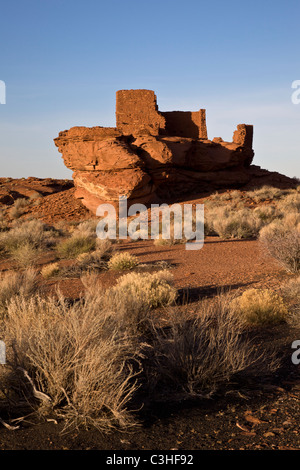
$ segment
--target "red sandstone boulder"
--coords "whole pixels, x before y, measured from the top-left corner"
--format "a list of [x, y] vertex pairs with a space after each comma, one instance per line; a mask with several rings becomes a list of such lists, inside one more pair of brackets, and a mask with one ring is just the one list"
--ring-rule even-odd
[[75, 171], [73, 174], [74, 183], [76, 188], [75, 197], [82, 200], [82, 203], [95, 214], [99, 204], [110, 202], [117, 206], [120, 196], [126, 196], [132, 203], [141, 202], [147, 204], [150, 202], [154, 189], [150, 176], [139, 167], [134, 169], [126, 169], [118, 171]]

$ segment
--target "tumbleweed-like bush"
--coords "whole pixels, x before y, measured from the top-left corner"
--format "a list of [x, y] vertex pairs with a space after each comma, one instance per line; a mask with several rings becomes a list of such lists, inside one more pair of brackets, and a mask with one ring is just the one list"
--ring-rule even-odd
[[232, 297], [221, 294], [212, 301], [204, 300], [199, 303], [196, 310], [189, 314], [178, 307], [169, 311], [167, 327], [153, 326], [153, 336], [145, 363], [145, 367], [148, 380], [149, 394], [159, 400], [171, 401], [199, 397], [210, 397], [235, 376], [240, 373], [245, 373], [256, 367], [263, 373], [270, 369], [277, 367], [276, 360], [270, 355], [268, 359], [269, 363], [265, 364], [262, 356], [255, 348], [245, 333], [244, 325], [231, 305]]
[[129, 270], [133, 269], [138, 266], [139, 262], [138, 258], [136, 256], [132, 255], [128, 252], [119, 252], [121, 253], [117, 253], [112, 256], [108, 263], [108, 268], [114, 270]]
[[[295, 273], [300, 272], [300, 225], [297, 221], [297, 217], [293, 218], [293, 222], [289, 224], [291, 217], [290, 215], [281, 221], [275, 221], [263, 228], [260, 232], [259, 240], [266, 249], [269, 254], [278, 261], [280, 265], [290, 272]], [[296, 220], [297, 225], [293, 224]]]

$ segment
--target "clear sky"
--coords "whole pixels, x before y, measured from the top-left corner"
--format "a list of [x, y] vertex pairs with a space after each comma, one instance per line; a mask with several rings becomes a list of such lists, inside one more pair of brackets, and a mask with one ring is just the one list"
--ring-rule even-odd
[[118, 89], [146, 88], [156, 91], [160, 111], [207, 109], [208, 138], [219, 137], [229, 141], [238, 123], [254, 124], [254, 163], [270, 170], [278, 171], [289, 176], [300, 176], [300, 106], [292, 103], [292, 81], [300, 80], [299, 55], [300, 33], [300, 0], [252, 0], [248, 2], [216, 0], [108, 0], [0, 0], [0, 79], [6, 83], [6, 104], [0, 104], [0, 176], [71, 178], [71, 171], [66, 169], [53, 141], [60, 131], [77, 125], [90, 126], [115, 126], [115, 94]]

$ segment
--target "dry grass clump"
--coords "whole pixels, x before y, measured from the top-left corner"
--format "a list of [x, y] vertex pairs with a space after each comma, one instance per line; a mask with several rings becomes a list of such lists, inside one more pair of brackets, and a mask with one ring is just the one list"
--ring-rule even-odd
[[115, 252], [115, 248], [112, 243], [111, 240], [107, 239], [102, 240], [97, 238], [96, 243], [96, 250], [101, 257], [103, 259], [107, 261], [112, 257]]
[[236, 211], [229, 210], [225, 208], [226, 209], [220, 209], [212, 215], [213, 219], [211, 222], [213, 229], [220, 237], [224, 239], [237, 238], [252, 238], [258, 235], [260, 229], [262, 225], [261, 220], [249, 209], [244, 209]]
[[47, 237], [45, 224], [41, 221], [36, 219], [31, 220], [19, 222], [15, 225], [7, 232], [0, 234], [0, 243], [8, 253], [12, 251], [21, 245], [28, 243], [36, 247], [42, 246], [45, 239]]
[[40, 255], [41, 251], [39, 247], [36, 247], [28, 242], [26, 242], [16, 247], [15, 249], [11, 250], [10, 254], [11, 258], [15, 261], [16, 265], [20, 268], [25, 268], [34, 266], [36, 264], [38, 256]]
[[0, 275], [0, 318], [5, 314], [7, 308], [7, 304], [11, 299], [15, 297], [20, 296], [27, 298], [36, 293], [37, 289], [37, 274], [35, 270], [30, 268], [22, 272], [7, 272]]
[[90, 271], [85, 273], [81, 276], [81, 280], [86, 290], [85, 293], [85, 297], [89, 303], [90, 301], [98, 303], [101, 307], [111, 314], [117, 323], [120, 330], [125, 331], [132, 337], [136, 337], [136, 335], [143, 334], [149, 330], [150, 306], [146, 304], [143, 297], [135, 296], [132, 292], [123, 290], [115, 286], [109, 289], [104, 290], [95, 272]]
[[10, 230], [2, 233], [0, 233], [0, 251], [9, 256], [15, 261], [18, 267], [23, 268], [33, 266], [36, 262], [39, 255], [43, 249], [47, 249], [53, 244], [52, 239], [56, 233], [52, 227], [48, 226], [41, 221], [36, 219], [33, 219], [15, 223]]
[[206, 205], [208, 202], [209, 206], [212, 202], [212, 206], [215, 206], [215, 203], [224, 202], [224, 201], [228, 201], [235, 204], [239, 202], [242, 198], [243, 197], [242, 193], [238, 190], [231, 190], [233, 191], [220, 192], [216, 192], [210, 196], [210, 199], [206, 200], [205, 203]]
[[7, 218], [6, 218], [4, 210], [0, 209], [0, 232], [8, 230], [8, 225]]
[[284, 215], [288, 213], [295, 212], [300, 212], [300, 194], [297, 192], [293, 192], [284, 197], [281, 201], [278, 202], [277, 206], [278, 208]]
[[165, 239], [165, 238], [160, 237], [156, 239], [153, 242], [155, 246], [172, 246], [177, 244], [181, 244], [186, 242], [186, 240], [185, 238], [179, 239], [173, 238], [175, 237], [170, 237], [169, 239]]
[[96, 238], [94, 238], [85, 234], [80, 234], [75, 232], [72, 236], [64, 240], [57, 245], [57, 251], [60, 257], [70, 259], [78, 257], [80, 254], [90, 252], [95, 250], [96, 244]]
[[289, 272], [296, 273], [300, 271], [300, 223], [298, 223], [298, 216], [290, 215], [280, 221], [276, 220], [262, 229], [260, 233], [259, 239], [270, 255], [274, 258]]
[[100, 220], [94, 219], [89, 219], [91, 220], [86, 220], [80, 223], [75, 227], [73, 231], [73, 235], [82, 235], [88, 237], [95, 237], [97, 236], [96, 232], [96, 228], [99, 221]]
[[94, 270], [100, 270], [107, 269], [108, 263], [114, 251], [114, 247], [109, 240], [97, 240], [96, 245], [96, 250], [89, 253], [84, 253], [80, 254], [77, 258], [77, 267], [79, 267], [81, 271]]
[[136, 256], [132, 255], [128, 252], [122, 252], [114, 254], [108, 262], [108, 268], [114, 270], [129, 270], [133, 269], [138, 266], [139, 262], [138, 258]]
[[20, 198], [16, 200], [11, 208], [10, 207], [9, 214], [12, 219], [17, 219], [23, 214], [30, 203], [31, 201], [28, 199], [24, 198]]
[[264, 205], [256, 207], [253, 211], [253, 214], [257, 217], [262, 221], [263, 225], [266, 225], [274, 221], [275, 219], [282, 218], [282, 216], [281, 212], [278, 208], [277, 206], [272, 204], [273, 205]]
[[7, 309], [7, 316], [5, 324], [5, 341], [9, 360], [8, 365], [19, 379], [19, 390], [25, 393], [32, 406], [36, 406], [37, 400], [32, 402], [28, 393], [28, 381], [18, 373], [20, 366], [32, 380], [41, 398], [39, 410], [42, 413], [54, 412], [58, 417], [64, 419], [66, 427], [93, 426], [102, 431], [108, 431], [116, 427], [126, 428], [136, 423], [126, 407], [137, 388], [135, 377], [136, 373], [133, 366], [136, 355], [135, 346], [126, 333], [121, 331], [111, 315], [101, 307], [97, 301], [81, 301], [68, 306], [63, 297], [46, 299], [39, 296], [28, 298], [21, 296], [12, 300]]
[[60, 268], [58, 264], [59, 263], [54, 262], [46, 265], [41, 269], [41, 273], [42, 275], [45, 279], [49, 279], [56, 276], [60, 273]]
[[[94, 243], [90, 247], [90, 244], [80, 246], [80, 248], [88, 249], [95, 247], [94, 251], [83, 252], [77, 255], [75, 262], [68, 266], [58, 267], [57, 265], [57, 273], [56, 270], [53, 275], [67, 278], [80, 277], [83, 273], [93, 271], [102, 271], [108, 269], [108, 261], [111, 257], [114, 251], [114, 247], [109, 240], [104, 240], [92, 239]], [[68, 251], [68, 257], [72, 258], [75, 253], [72, 245], [72, 252]], [[51, 269], [49, 266], [50, 272], [49, 274], [52, 278]], [[45, 267], [46, 273], [47, 274], [47, 267]], [[76, 251], [78, 247], [76, 244]]]
[[267, 200], [272, 200], [281, 198], [283, 196], [289, 192], [288, 190], [284, 190], [266, 185], [262, 187], [251, 191], [247, 191], [247, 196], [257, 203], [263, 202]]
[[280, 323], [287, 320], [288, 309], [281, 296], [274, 292], [268, 289], [248, 289], [243, 294], [232, 301], [232, 307], [236, 310], [236, 314], [240, 316], [242, 320], [249, 324], [260, 326], [273, 325]]

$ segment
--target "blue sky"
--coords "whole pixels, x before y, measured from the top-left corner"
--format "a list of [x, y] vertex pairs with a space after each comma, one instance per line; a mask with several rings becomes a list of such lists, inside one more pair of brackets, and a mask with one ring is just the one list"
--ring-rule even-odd
[[115, 94], [118, 89], [144, 88], [155, 90], [160, 111], [207, 109], [208, 138], [220, 137], [229, 141], [238, 123], [254, 124], [255, 164], [287, 175], [300, 177], [300, 106], [292, 103], [292, 81], [299, 79], [300, 1], [254, 0], [250, 2], [211, 0], [205, 2], [201, 0], [154, 0], [148, 1], [138, 0], [80, 0], [0, 0], [1, 27], [0, 32], [0, 79], [6, 82], [6, 104], [0, 106], [0, 176], [71, 178], [72, 172], [66, 169], [53, 141], [60, 131], [77, 125], [90, 126], [115, 126]]

